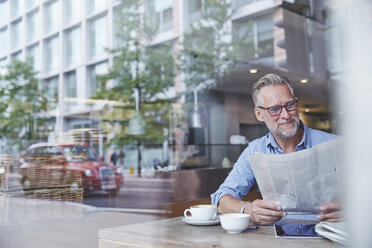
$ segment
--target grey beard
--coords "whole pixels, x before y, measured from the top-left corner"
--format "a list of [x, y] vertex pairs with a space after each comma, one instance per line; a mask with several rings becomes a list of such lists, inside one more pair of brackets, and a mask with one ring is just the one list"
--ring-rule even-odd
[[293, 130], [292, 131], [288, 133], [283, 131], [279, 128], [279, 126], [276, 127], [275, 130], [270, 130], [274, 135], [279, 137], [282, 138], [289, 138], [294, 136], [298, 132], [299, 124], [299, 118], [297, 117], [292, 118], [295, 120], [295, 126]]

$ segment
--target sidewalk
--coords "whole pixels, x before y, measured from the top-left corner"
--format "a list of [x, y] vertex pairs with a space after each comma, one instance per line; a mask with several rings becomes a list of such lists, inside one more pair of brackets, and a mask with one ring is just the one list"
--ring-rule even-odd
[[81, 210], [81, 215], [75, 218], [67, 219], [56, 219], [52, 216], [49, 220], [45, 220], [27, 224], [13, 224], [0, 227], [0, 247], [3, 248], [52, 248], [91, 248], [98, 247], [98, 231], [99, 229], [144, 222], [165, 218], [164, 215], [157, 213], [139, 213], [119, 212], [120, 208], [113, 211], [102, 211], [102, 209], [80, 204], [74, 204], [74, 207]]

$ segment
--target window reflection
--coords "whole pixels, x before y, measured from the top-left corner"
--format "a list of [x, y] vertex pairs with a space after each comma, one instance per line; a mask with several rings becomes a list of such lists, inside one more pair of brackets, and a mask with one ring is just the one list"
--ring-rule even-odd
[[39, 31], [40, 26], [39, 17], [39, 13], [40, 12], [36, 11], [29, 14], [26, 19], [27, 19], [27, 41], [31, 41], [39, 37]]
[[65, 25], [70, 24], [79, 20], [81, 16], [81, 5], [83, 0], [64, 0], [64, 23]]
[[0, 2], [0, 16], [1, 14], [2, 18], [0, 18], [0, 26], [3, 26], [9, 19], [9, 12], [10, 14], [9, 3], [10, 1], [8, 0], [6, 1], [4, 1]]
[[59, 26], [60, 22], [59, 13], [60, 13], [59, 8], [59, 3], [58, 1], [54, 1], [45, 5], [44, 25], [44, 33], [46, 34], [57, 30]]
[[5, 28], [0, 29], [0, 42], [2, 45], [0, 47], [0, 54], [2, 55], [6, 54], [6, 53], [8, 50], [9, 39], [8, 34], [8, 30], [5, 26]]
[[151, 25], [156, 28], [158, 32], [163, 32], [172, 29], [173, 26], [172, 21], [173, 21], [172, 14], [173, 7], [172, 6], [172, 0], [167, 0], [163, 1], [159, 0], [147, 0], [146, 3], [146, 7], [148, 15], [150, 25]]
[[20, 19], [12, 23], [11, 28], [11, 47], [12, 49], [17, 48], [22, 45], [23, 39], [22, 19]]
[[64, 58], [66, 67], [67, 66], [75, 65], [80, 62], [81, 52], [81, 45], [80, 41], [81, 31], [80, 27], [70, 30], [68, 30], [65, 35], [65, 56]]
[[255, 49], [254, 53], [248, 50], [245, 51], [245, 55], [241, 56], [248, 60], [260, 59], [265, 58], [271, 58], [271, 61], [267, 61], [267, 63], [271, 63], [271, 67], [273, 64], [273, 18], [271, 13], [251, 19], [249, 19], [242, 21], [237, 21], [233, 23], [233, 35], [237, 37], [235, 39], [241, 38], [240, 39], [252, 40], [254, 44]]
[[58, 43], [59, 37], [57, 36], [45, 41], [44, 46], [45, 51], [44, 58], [44, 68], [45, 72], [49, 73], [57, 69], [59, 64], [59, 58], [58, 54], [59, 50], [58, 51], [59, 45]]
[[28, 57], [32, 57], [33, 59], [33, 65], [36, 71], [40, 71], [41, 69], [41, 62], [40, 57], [39, 44], [38, 44], [31, 46], [27, 48], [26, 56]]
[[106, 36], [107, 29], [106, 20], [106, 16], [105, 16], [92, 21], [89, 25], [89, 40], [88, 53], [90, 58], [93, 58], [97, 56], [101, 55], [105, 52], [104, 48], [107, 47], [107, 34]]
[[48, 98], [49, 102], [56, 104], [58, 101], [58, 77], [51, 77], [53, 78], [46, 79], [44, 82], [44, 86], [46, 87], [47, 91], [46, 93]]
[[91, 14], [97, 11], [104, 9], [106, 6], [106, 2], [108, 1], [96, 0], [86, 0], [87, 12], [87, 14]]
[[[264, 135], [268, 131], [254, 118], [250, 92], [252, 83], [265, 73], [276, 72], [289, 78], [299, 95], [299, 109], [302, 120], [309, 126], [328, 131], [335, 131], [329, 97], [330, 71], [336, 71], [348, 56], [341, 48], [346, 39], [340, 39], [341, 28], [333, 29], [329, 39], [338, 43], [332, 47], [334, 55], [328, 51], [325, 44], [325, 32], [337, 25], [325, 25], [328, 7], [321, 6], [313, 13], [310, 8], [318, 7], [291, 1], [233, 0], [220, 5], [224, 1], [194, 0], [143, 0], [138, 10], [127, 1], [86, 0], [14, 1], [0, 1], [0, 62], [2, 74], [8, 70], [4, 67], [14, 58], [23, 60], [27, 57], [34, 57], [35, 81], [36, 88], [48, 100], [37, 102], [43, 98], [32, 91], [14, 98], [22, 102], [14, 104], [21, 112], [14, 120], [30, 119], [33, 115], [40, 118], [17, 127], [10, 138], [0, 138], [0, 153], [12, 154], [19, 162], [14, 162], [15, 173], [31, 161], [42, 167], [69, 165], [75, 162], [91, 162], [89, 166], [100, 164], [103, 169], [80, 170], [81, 183], [72, 180], [65, 190], [80, 189], [77, 201], [83, 201], [82, 192], [90, 192], [83, 198], [90, 204], [95, 197], [105, 206], [116, 207], [154, 207], [177, 200], [181, 197], [170, 185], [155, 185], [153, 189], [163, 192], [152, 196], [160, 202], [149, 202], [151, 196], [147, 195], [129, 203], [124, 200], [125, 189], [117, 190], [118, 183], [113, 178], [123, 172], [129, 183], [140, 173], [146, 178], [165, 177], [164, 181], [171, 181], [170, 175], [186, 171], [209, 169], [229, 170], [246, 146], [246, 142]], [[129, 135], [129, 124], [137, 112], [146, 122], [146, 135]], [[5, 134], [2, 121], [10, 118], [11, 108], [5, 107], [11, 96], [0, 94], [0, 135]], [[74, 172], [52, 170], [42, 175], [55, 176], [55, 184], [61, 183], [59, 176]], [[19, 190], [22, 184], [29, 188], [36, 181], [16, 181]], [[198, 114], [201, 125], [193, 126], [193, 114]], [[241, 135], [241, 143], [229, 142], [234, 135]], [[86, 147], [84, 152], [74, 150], [77, 143]], [[11, 81], [0, 84], [9, 87], [3, 92], [11, 91]], [[39, 112], [33, 108], [45, 106], [47, 110]], [[24, 173], [36, 172], [31, 165]], [[306, 79], [308, 84], [300, 84], [302, 79]], [[55, 144], [50, 148], [42, 143]], [[91, 181], [95, 174], [99, 180]], [[117, 200], [109, 202], [115, 194]], [[86, 159], [86, 155], [92, 155], [92, 159]], [[61, 143], [70, 145], [61, 148]]]
[[107, 72], [107, 63], [105, 62], [97, 64], [96, 64], [89, 67], [88, 72], [88, 77], [89, 81], [88, 89], [89, 89], [87, 97], [95, 96], [94, 95], [97, 90], [99, 90], [99, 83], [97, 79], [97, 76], [101, 75]]

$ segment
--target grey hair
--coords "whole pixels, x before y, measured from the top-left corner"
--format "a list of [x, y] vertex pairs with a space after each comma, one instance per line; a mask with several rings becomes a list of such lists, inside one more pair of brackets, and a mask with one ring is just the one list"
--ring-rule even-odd
[[258, 80], [258, 81], [253, 84], [252, 89], [252, 99], [254, 103], [255, 107], [257, 107], [260, 102], [259, 94], [262, 88], [269, 86], [271, 86], [283, 84], [287, 85], [287, 86], [294, 97], [294, 93], [293, 88], [290, 84], [288, 78], [271, 73], [265, 75]]

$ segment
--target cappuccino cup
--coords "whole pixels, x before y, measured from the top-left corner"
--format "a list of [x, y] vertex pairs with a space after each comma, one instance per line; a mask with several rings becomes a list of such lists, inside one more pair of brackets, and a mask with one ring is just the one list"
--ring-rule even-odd
[[188, 218], [192, 218], [194, 220], [206, 221], [213, 220], [216, 218], [217, 214], [217, 206], [215, 205], [194, 205], [184, 211], [184, 216]]

